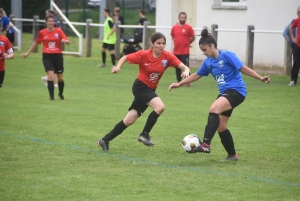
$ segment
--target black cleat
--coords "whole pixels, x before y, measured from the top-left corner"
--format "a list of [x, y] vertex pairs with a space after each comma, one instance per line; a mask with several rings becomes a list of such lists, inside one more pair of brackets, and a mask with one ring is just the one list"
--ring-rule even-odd
[[62, 94], [58, 94], [58, 95], [60, 99], [61, 100], [65, 100], [64, 96]]
[[238, 161], [238, 159], [239, 159], [237, 154], [233, 155], [228, 155], [225, 159], [221, 160], [221, 162], [230, 161]]
[[54, 101], [54, 98], [50, 97], [50, 101]]
[[105, 140], [99, 139], [101, 140], [97, 141], [97, 145], [101, 147], [103, 151], [109, 151], [109, 144], [104, 141]]
[[211, 152], [210, 147], [211, 146], [205, 143], [201, 144], [200, 146], [192, 148], [191, 152], [193, 153], [198, 152], [210, 153]]
[[148, 133], [141, 133], [139, 137], [138, 136], [138, 141], [143, 143], [144, 145], [149, 146], [154, 146], [154, 144], [150, 139], [150, 137]]

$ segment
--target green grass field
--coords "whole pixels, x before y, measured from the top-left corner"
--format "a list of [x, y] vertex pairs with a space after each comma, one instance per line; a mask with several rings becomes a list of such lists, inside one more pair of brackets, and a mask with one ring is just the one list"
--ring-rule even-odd
[[[288, 87], [289, 76], [271, 75], [271, 83], [267, 85], [251, 78], [243, 76], [248, 88], [248, 95], [244, 103], [235, 109], [228, 126], [233, 135], [240, 161], [224, 163], [220, 162], [226, 155], [217, 133], [212, 143], [212, 154], [188, 154], [181, 148], [181, 141], [186, 134], [195, 133], [202, 138], [207, 119], [208, 109], [218, 94], [217, 85], [211, 76], [202, 78], [190, 87], [184, 87], [168, 92], [168, 85], [176, 80], [174, 69], [168, 68], [159, 85], [157, 92], [166, 105], [166, 109], [151, 132], [154, 148], [144, 146], [136, 140], [151, 110], [150, 107], [137, 122], [126, 130], [110, 144], [110, 152], [103, 152], [96, 144], [97, 140], [111, 130], [113, 126], [125, 116], [133, 98], [131, 86], [138, 73], [138, 66], [125, 64], [118, 74], [111, 74], [110, 67], [102, 68], [95, 67], [101, 62], [100, 51], [101, 44], [98, 40], [93, 41], [93, 54], [92, 58], [65, 56], [65, 93], [66, 101], [59, 101], [58, 96], [54, 102], [49, 101], [48, 91], [40, 79], [44, 74], [41, 56], [41, 45], [38, 53], [33, 53], [25, 60], [20, 55], [29, 48], [31, 36], [24, 35], [23, 52], [16, 52], [13, 60], [6, 61], [7, 68], [3, 87], [0, 90], [0, 200], [121, 200], [164, 200], [249, 201], [265, 200], [276, 201], [299, 201], [300, 193], [299, 103], [300, 93], [299, 86]], [[192, 73], [198, 69], [192, 68]]]

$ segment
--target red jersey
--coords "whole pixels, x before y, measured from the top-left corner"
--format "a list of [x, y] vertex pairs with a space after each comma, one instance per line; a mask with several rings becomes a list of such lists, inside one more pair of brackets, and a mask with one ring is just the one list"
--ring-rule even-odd
[[7, 51], [11, 49], [11, 52], [13, 52], [11, 44], [7, 37], [0, 35], [0, 71], [4, 71], [5, 69], [5, 60], [3, 56], [3, 53], [7, 53]]
[[139, 69], [138, 80], [142, 82], [152, 89], [156, 89], [159, 81], [161, 78], [165, 70], [170, 66], [177, 68], [181, 62], [181, 61], [177, 59], [177, 57], [173, 54], [164, 50], [161, 55], [157, 58], [154, 58], [152, 54], [152, 49], [148, 49], [150, 50], [140, 50], [134, 53], [127, 55], [127, 59], [129, 63], [134, 64], [139, 64]]
[[173, 52], [176, 56], [177, 55], [189, 54], [190, 42], [190, 38], [195, 36], [193, 28], [190, 25], [186, 24], [185, 23], [182, 27], [180, 24], [177, 24], [172, 27], [171, 34], [172, 37], [174, 42], [174, 47]]
[[294, 28], [297, 27], [298, 31], [297, 37], [296, 35], [295, 38], [296, 36], [298, 43], [297, 41], [297, 46], [300, 47], [300, 32], [299, 34], [300, 26], [300, 17], [299, 17], [295, 19], [291, 25], [293, 29]]
[[43, 43], [43, 53], [48, 53], [53, 54], [62, 53], [61, 42], [62, 39], [68, 40], [68, 39], [64, 33], [60, 28], [54, 28], [54, 30], [50, 32], [45, 28], [40, 31], [36, 39], [36, 42], [39, 44]]

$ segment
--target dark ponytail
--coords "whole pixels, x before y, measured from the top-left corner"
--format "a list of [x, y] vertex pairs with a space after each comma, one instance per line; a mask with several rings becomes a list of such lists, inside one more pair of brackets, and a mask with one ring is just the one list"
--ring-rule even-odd
[[217, 48], [217, 44], [215, 39], [213, 37], [209, 32], [207, 28], [204, 28], [202, 31], [200, 36], [201, 36], [200, 40], [199, 41], [199, 45], [204, 44], [202, 45], [206, 44], [210, 46], [212, 44], [214, 44], [215, 48]]

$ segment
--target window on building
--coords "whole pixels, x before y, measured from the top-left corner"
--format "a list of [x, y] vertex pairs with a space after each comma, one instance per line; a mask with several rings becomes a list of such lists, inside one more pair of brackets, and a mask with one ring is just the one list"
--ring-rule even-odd
[[231, 10], [247, 10], [247, 0], [214, 0], [213, 2], [212, 9]]

